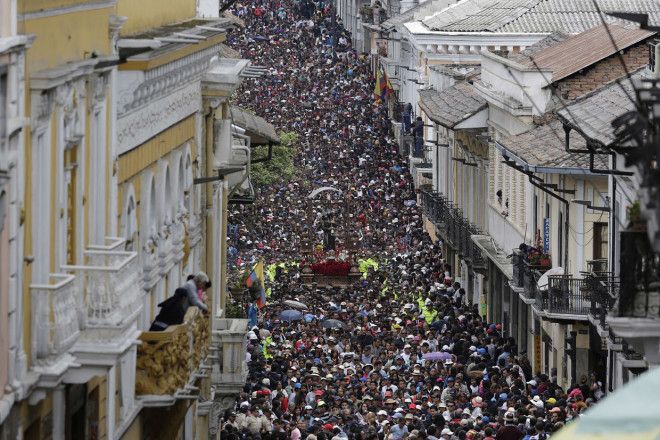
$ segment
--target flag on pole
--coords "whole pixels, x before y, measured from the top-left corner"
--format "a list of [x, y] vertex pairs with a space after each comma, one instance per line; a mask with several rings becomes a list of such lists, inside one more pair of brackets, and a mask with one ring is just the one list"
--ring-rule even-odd
[[264, 281], [264, 266], [262, 261], [258, 261], [255, 265], [246, 280], [246, 286], [249, 288], [256, 284], [259, 288], [259, 296], [256, 302], [258, 308], [261, 309], [266, 305], [266, 297]]
[[380, 70], [378, 70], [376, 74], [376, 79], [375, 83], [374, 96], [377, 103], [380, 103], [382, 99], [381, 94], [382, 96], [383, 91], [382, 86], [382, 75]]
[[382, 99], [384, 100], [389, 97], [392, 93], [393, 92], [393, 88], [389, 79], [386, 72], [383, 72], [383, 77], [384, 89]]

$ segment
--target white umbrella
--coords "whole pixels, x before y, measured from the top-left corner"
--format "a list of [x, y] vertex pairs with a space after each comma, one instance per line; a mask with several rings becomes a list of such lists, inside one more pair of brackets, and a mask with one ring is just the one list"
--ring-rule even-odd
[[548, 288], [549, 279], [548, 278], [549, 276], [560, 275], [564, 275], [564, 269], [561, 267], [554, 267], [544, 273], [539, 279], [537, 283], [538, 289], [541, 291], [546, 291]]
[[308, 306], [301, 302], [293, 300], [285, 300], [283, 303], [288, 306], [295, 309], [302, 310], [307, 310]]
[[328, 186], [324, 187], [318, 188], [312, 191], [308, 196], [309, 200], [314, 198], [320, 193], [326, 191], [333, 191], [337, 192], [342, 195], [343, 191], [337, 188], [331, 186]]

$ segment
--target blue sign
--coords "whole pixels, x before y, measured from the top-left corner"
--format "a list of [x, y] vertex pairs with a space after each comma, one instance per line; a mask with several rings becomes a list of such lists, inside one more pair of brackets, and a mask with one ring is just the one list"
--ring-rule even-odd
[[543, 242], [543, 249], [545, 253], [549, 253], [550, 249], [550, 229], [551, 219], [549, 218], [544, 218]]

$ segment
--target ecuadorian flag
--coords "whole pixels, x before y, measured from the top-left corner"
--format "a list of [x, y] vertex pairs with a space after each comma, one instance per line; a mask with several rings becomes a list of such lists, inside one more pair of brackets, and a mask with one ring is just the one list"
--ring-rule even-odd
[[387, 73], [377, 70], [376, 77], [374, 93], [375, 99], [377, 103], [384, 102], [385, 99], [391, 95], [393, 88], [387, 76]]
[[247, 288], [251, 288], [255, 283], [258, 283], [260, 288], [260, 294], [258, 299], [256, 303], [258, 308], [261, 309], [266, 305], [266, 299], [264, 279], [264, 265], [262, 261], [258, 261], [255, 265], [249, 275], [245, 281]]

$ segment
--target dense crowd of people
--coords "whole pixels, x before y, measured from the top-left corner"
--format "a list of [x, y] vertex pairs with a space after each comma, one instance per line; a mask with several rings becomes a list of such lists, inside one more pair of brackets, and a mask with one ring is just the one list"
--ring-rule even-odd
[[[426, 235], [405, 158], [399, 156], [390, 132], [387, 108], [373, 99], [374, 80], [369, 58], [350, 48], [350, 36], [333, 13], [331, 3], [293, 0], [261, 0], [233, 6], [233, 12], [245, 21], [245, 27], [229, 35], [228, 44], [254, 63], [268, 68], [267, 76], [247, 81], [237, 100], [285, 132], [298, 134], [297, 175], [290, 181], [259, 189], [255, 205], [232, 208], [229, 237], [236, 267], [261, 259], [278, 268], [269, 281], [270, 295], [257, 323], [248, 334], [249, 378], [234, 411], [224, 414], [222, 435], [231, 438], [313, 440], [374, 439], [545, 439], [603, 395], [597, 380], [586, 377], [566, 391], [557, 385], [556, 378], [535, 372], [513, 338], [505, 337], [499, 324], [486, 322], [459, 283], [437, 244]], [[375, 261], [358, 282], [340, 287], [303, 283], [298, 263], [311, 258], [308, 248], [324, 241], [323, 217], [334, 212], [333, 231], [337, 258], [365, 257]], [[310, 191], [328, 185], [342, 191], [325, 191], [315, 198], [309, 198]], [[291, 311], [291, 300], [305, 303], [300, 314]]]

